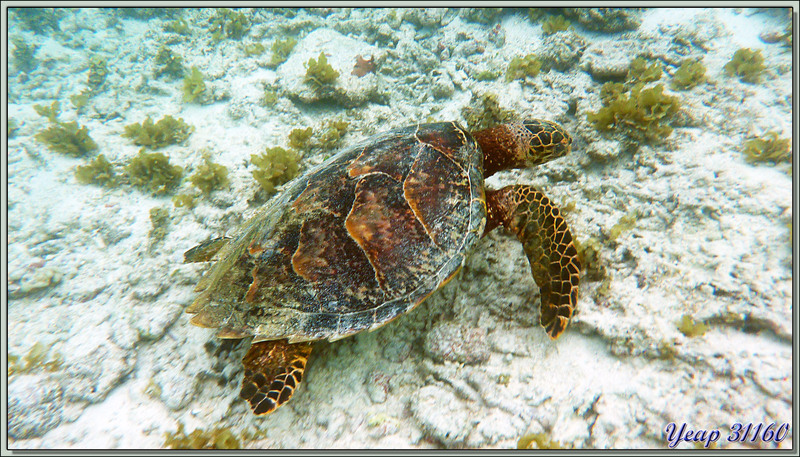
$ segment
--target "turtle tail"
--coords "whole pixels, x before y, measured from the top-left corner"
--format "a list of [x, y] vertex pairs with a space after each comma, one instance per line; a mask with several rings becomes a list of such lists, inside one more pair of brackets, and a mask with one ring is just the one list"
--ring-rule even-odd
[[530, 264], [532, 275], [541, 292], [541, 324], [552, 339], [556, 338], [565, 330], [576, 306], [581, 266], [573, 239], [565, 220], [549, 198], [532, 186], [522, 185], [514, 185], [495, 191], [488, 191], [486, 196], [488, 212], [488, 219], [485, 234], [500, 225], [515, 234], [522, 244]]
[[243, 363], [245, 371], [240, 397], [248, 401], [255, 415], [264, 415], [272, 412], [290, 399], [302, 380], [308, 357], [312, 349], [312, 343], [297, 343], [291, 344], [286, 340], [273, 340], [253, 343], [243, 359]]

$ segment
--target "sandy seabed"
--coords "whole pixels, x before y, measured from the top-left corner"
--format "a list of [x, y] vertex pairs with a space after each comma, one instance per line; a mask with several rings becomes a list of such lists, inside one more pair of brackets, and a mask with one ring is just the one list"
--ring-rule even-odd
[[[793, 425], [792, 330], [792, 164], [747, 161], [745, 142], [771, 132], [792, 140], [792, 47], [762, 39], [783, 31], [790, 18], [787, 9], [697, 9], [631, 11], [634, 29], [608, 32], [573, 19], [572, 29], [549, 35], [525, 11], [326, 9], [297, 11], [242, 9], [250, 24], [241, 38], [212, 39], [209, 29], [218, 11], [198, 9], [138, 16], [109, 9], [58, 10], [55, 22], [26, 23], [13, 9], [9, 16], [8, 135], [8, 359], [8, 445], [10, 449], [162, 448], [179, 429], [248, 448], [517, 448], [518, 443], [567, 448], [666, 448], [679, 428], [720, 432], [715, 448], [793, 448], [791, 432], [785, 439], [727, 441], [735, 424]], [[498, 231], [484, 237], [456, 278], [412, 312], [377, 330], [332, 343], [318, 342], [300, 390], [287, 405], [266, 417], [255, 417], [238, 395], [245, 344], [219, 342], [210, 330], [191, 326], [183, 309], [194, 299], [192, 289], [207, 266], [183, 263], [183, 252], [200, 242], [230, 232], [266, 200], [251, 174], [250, 156], [273, 146], [286, 147], [292, 128], [322, 128], [336, 118], [350, 123], [338, 147], [348, 146], [382, 130], [432, 120], [467, 122], [464, 110], [487, 94], [495, 94], [500, 108], [561, 123], [575, 137], [571, 155], [533, 169], [503, 172], [486, 181], [489, 188], [524, 182], [539, 186], [561, 207], [577, 240], [592, 253], [584, 272], [576, 315], [563, 337], [551, 342], [538, 324], [538, 292], [518, 241]], [[630, 61], [639, 55], [662, 66], [665, 92], [680, 99], [671, 134], [652, 142], [633, 141], [621, 131], [599, 133], [586, 116], [602, 107], [600, 93], [603, 82], [624, 79]], [[185, 169], [183, 184], [170, 194], [158, 196], [128, 185], [112, 188], [78, 183], [73, 170], [100, 153], [117, 165], [131, 160], [142, 147], [122, 135], [127, 125], [165, 116], [180, 118], [195, 128], [186, 141], [157, 150]], [[99, 148], [82, 159], [58, 154], [34, 137], [50, 123], [33, 108], [60, 101], [59, 121], [84, 125]], [[195, 208], [173, 206], [172, 195], [195, 192], [187, 177], [203, 163], [204, 154], [228, 168], [229, 185], [197, 199]], [[204, 75], [206, 89], [195, 102], [184, 102], [182, 78], [157, 77], [154, 56], [165, 46]], [[726, 75], [724, 67], [741, 47], [761, 51], [766, 68], [757, 84]], [[323, 52], [340, 75], [327, 101], [304, 80], [304, 64]], [[708, 80], [687, 91], [669, 85], [681, 61], [702, 58]], [[505, 70], [512, 58], [536, 54], [549, 66], [535, 76], [506, 82]], [[92, 58], [105, 61], [108, 74], [80, 111], [69, 98], [87, 89]], [[273, 67], [271, 43], [289, 35], [298, 41], [285, 62]], [[166, 235], [154, 238], [151, 209], [167, 210]], [[358, 56], [373, 56], [376, 70], [361, 77], [351, 71]], [[15, 59], [16, 39], [36, 46], [32, 62]], [[302, 157], [301, 170], [319, 163], [333, 151], [310, 150]], [[164, 30], [180, 18], [189, 26], [185, 34]], [[247, 56], [244, 44], [263, 43], [265, 52]], [[278, 96], [272, 107], [262, 101], [267, 88]], [[702, 442], [680, 442], [677, 448], [703, 447]]]

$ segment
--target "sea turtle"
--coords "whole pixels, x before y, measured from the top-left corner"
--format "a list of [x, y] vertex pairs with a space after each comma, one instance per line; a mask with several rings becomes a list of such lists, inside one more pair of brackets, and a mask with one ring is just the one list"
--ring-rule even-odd
[[542, 192], [526, 184], [485, 191], [483, 179], [501, 170], [534, 166], [569, 153], [572, 138], [557, 124], [539, 119], [504, 124], [470, 134], [456, 122], [419, 124], [384, 132], [346, 149], [292, 181], [232, 236], [205, 242], [185, 253], [186, 262], [216, 260], [194, 289], [200, 293], [186, 311], [195, 314], [190, 322], [201, 327], [218, 328], [218, 338], [254, 338], [243, 362], [245, 371], [240, 396], [248, 401], [256, 415], [270, 413], [290, 399], [301, 381], [313, 340], [336, 340], [366, 330], [373, 330], [414, 308], [459, 272], [468, 253], [481, 237], [500, 225], [516, 235], [522, 243], [541, 294], [541, 323], [550, 337], [556, 339], [566, 327], [576, 305], [580, 264], [570, 231], [559, 211]]

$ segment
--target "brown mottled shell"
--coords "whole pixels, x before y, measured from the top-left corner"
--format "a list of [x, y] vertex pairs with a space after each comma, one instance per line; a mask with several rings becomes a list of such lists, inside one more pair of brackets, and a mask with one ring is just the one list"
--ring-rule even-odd
[[219, 328], [220, 337], [256, 336], [254, 342], [284, 338], [292, 342], [324, 339], [334, 340], [367, 329], [375, 329], [422, 302], [460, 269], [466, 254], [483, 233], [486, 217], [482, 152], [473, 137], [455, 122], [411, 126], [382, 133], [342, 152], [295, 180], [256, 215], [217, 253], [213, 267], [203, 276], [196, 289], [200, 294], [187, 311], [197, 314], [191, 322], [202, 326]]

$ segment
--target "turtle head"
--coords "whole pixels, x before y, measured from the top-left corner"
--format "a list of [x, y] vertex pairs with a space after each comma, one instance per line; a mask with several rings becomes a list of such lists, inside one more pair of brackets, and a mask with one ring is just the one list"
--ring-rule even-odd
[[570, 151], [572, 140], [571, 136], [559, 125], [553, 122], [535, 119], [508, 123], [473, 133], [473, 136], [479, 144], [484, 155], [484, 176], [487, 177], [499, 171], [507, 169], [531, 167], [565, 155]]
[[571, 149], [572, 138], [561, 126], [553, 122], [535, 119], [523, 121], [520, 127], [514, 128], [512, 126], [512, 131], [517, 130], [516, 136], [520, 147], [525, 151], [526, 157], [526, 165], [531, 166], [538, 165], [559, 157], [565, 156]]

